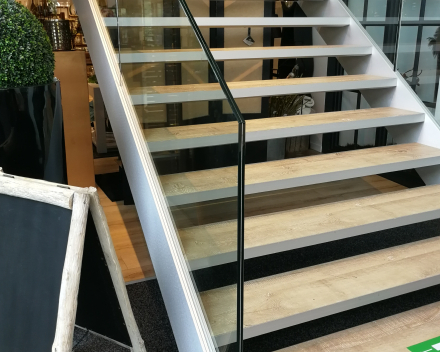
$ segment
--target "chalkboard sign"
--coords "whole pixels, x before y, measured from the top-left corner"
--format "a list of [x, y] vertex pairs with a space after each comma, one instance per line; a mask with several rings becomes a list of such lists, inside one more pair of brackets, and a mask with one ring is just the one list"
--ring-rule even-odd
[[0, 170], [0, 350], [11, 352], [49, 352], [68, 352], [72, 350], [73, 331], [75, 324], [132, 347], [134, 352], [146, 352], [132, 313], [121, 271], [111, 239], [107, 223], [95, 188], [85, 189], [58, 185], [39, 180], [33, 180], [5, 174]]

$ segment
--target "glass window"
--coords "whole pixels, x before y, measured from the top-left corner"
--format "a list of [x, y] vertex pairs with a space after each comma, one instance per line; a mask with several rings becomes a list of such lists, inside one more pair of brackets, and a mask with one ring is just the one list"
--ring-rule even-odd
[[426, 0], [425, 16], [424, 19], [427, 20], [440, 20], [440, 1], [438, 0]]
[[428, 45], [429, 42], [428, 37], [433, 37], [438, 27], [432, 26], [427, 26], [423, 28], [422, 40], [420, 50], [419, 73], [423, 70], [419, 78], [420, 78], [419, 86], [416, 88], [416, 92], [423, 101], [430, 102], [435, 102], [437, 98], [434, 94], [436, 81], [438, 78], [437, 64], [437, 60], [433, 54], [433, 47]]
[[363, 20], [364, 2], [364, 0], [349, 0], [348, 5], [349, 8], [357, 19], [361, 21]]
[[368, 4], [367, 19], [369, 21], [385, 21], [386, 17], [387, 1], [381, 0], [369, 0]]
[[366, 29], [367, 31], [374, 40], [383, 51], [384, 36], [384, 32], [385, 28], [384, 26], [367, 26]]
[[433, 115], [434, 113], [435, 119], [440, 125], [440, 90], [439, 88], [439, 92], [436, 105], [436, 109], [429, 109], [432, 111], [434, 110]]
[[[416, 51], [418, 28], [417, 26], [403, 26], [400, 33], [399, 46], [398, 59], [397, 68], [400, 73], [403, 74], [414, 67]], [[407, 74], [412, 74], [412, 71]]]
[[411, 20], [415, 21], [419, 20], [421, 4], [421, 0], [403, 0], [402, 16], [403, 20]]

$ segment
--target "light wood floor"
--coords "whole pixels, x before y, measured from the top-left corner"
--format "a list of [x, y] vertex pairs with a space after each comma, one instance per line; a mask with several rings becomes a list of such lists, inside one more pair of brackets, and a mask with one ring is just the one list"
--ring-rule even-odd
[[117, 157], [110, 157], [108, 158], [102, 158], [94, 159], [94, 165], [95, 175], [105, 174], [110, 173], [114, 173], [119, 171], [119, 158]]
[[[155, 277], [155, 274], [136, 209], [135, 205], [124, 205], [123, 202], [112, 202], [105, 194], [102, 190], [98, 188], [98, 194], [109, 224], [110, 232], [123, 274], [126, 283]], [[95, 173], [100, 174], [110, 172], [117, 172], [117, 158], [107, 158], [105, 159], [95, 159]]]

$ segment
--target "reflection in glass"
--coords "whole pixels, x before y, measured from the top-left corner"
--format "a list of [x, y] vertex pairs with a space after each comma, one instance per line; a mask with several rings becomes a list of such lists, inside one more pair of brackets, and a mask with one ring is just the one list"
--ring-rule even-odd
[[432, 20], [439, 21], [440, 19], [440, 4], [439, 0], [426, 0], [425, 17], [424, 19], [434, 21]]
[[[398, 71], [402, 74], [406, 73], [409, 78], [412, 74], [412, 70], [414, 67], [415, 58], [416, 54], [417, 42], [418, 26], [405, 26], [401, 28], [398, 52], [398, 60], [397, 67]], [[412, 78], [406, 79], [411, 86], [412, 84]]]
[[384, 48], [384, 34], [385, 30], [384, 26], [367, 26], [366, 29], [367, 31], [373, 39], [379, 46], [383, 51]]
[[387, 3], [389, 2], [382, 0], [369, 0], [368, 2], [367, 21], [385, 21], [386, 17]]
[[402, 15], [402, 19], [405, 20], [418, 20], [420, 15], [421, 0], [403, 0]]
[[432, 48], [436, 48], [429, 45], [430, 41], [428, 38], [434, 36], [438, 27], [427, 26], [423, 28], [422, 41], [420, 47], [420, 52], [419, 71], [424, 70], [420, 77], [420, 86], [416, 87], [416, 92], [423, 101], [430, 102], [435, 102], [436, 98], [436, 94], [434, 94], [437, 74], [437, 58], [433, 54]]
[[361, 21], [363, 20], [364, 16], [364, 0], [351, 0], [348, 2], [348, 6], [349, 8], [357, 19]]

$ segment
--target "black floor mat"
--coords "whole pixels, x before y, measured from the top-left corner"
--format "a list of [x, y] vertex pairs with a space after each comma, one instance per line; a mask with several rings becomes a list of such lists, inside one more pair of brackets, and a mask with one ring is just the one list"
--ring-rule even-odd
[[[126, 286], [136, 321], [148, 352], [178, 352], [178, 350], [159, 287], [156, 279], [146, 281]], [[76, 328], [75, 330], [73, 346], [76, 346], [74, 352], [128, 352], [128, 350], [111, 341], [107, 340], [81, 329]]]
[[121, 346], [114, 342], [106, 339], [87, 331], [76, 327], [74, 332], [73, 341], [73, 345], [72, 352], [130, 352], [130, 350]]
[[128, 285], [127, 289], [134, 315], [136, 320], [142, 337], [145, 343], [146, 350], [149, 352], [178, 352], [178, 350], [164, 303], [157, 280], [154, 279], [135, 284]]

